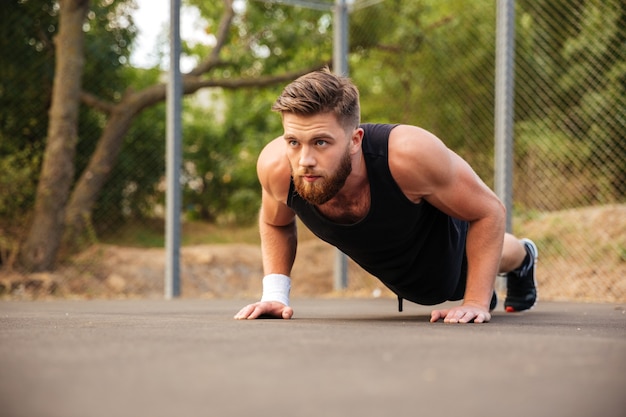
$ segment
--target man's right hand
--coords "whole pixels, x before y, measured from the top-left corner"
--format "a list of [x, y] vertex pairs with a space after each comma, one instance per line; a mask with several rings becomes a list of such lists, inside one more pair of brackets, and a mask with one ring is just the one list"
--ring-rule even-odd
[[290, 319], [293, 315], [293, 309], [290, 307], [276, 301], [266, 301], [264, 302], [260, 301], [246, 306], [239, 311], [234, 317], [234, 319], [241, 320], [250, 320], [259, 318], [261, 316], [267, 316], [275, 318]]

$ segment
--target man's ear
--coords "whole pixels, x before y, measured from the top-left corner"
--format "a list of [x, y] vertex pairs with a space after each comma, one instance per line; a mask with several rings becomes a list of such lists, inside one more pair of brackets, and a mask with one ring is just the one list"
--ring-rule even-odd
[[362, 128], [358, 128], [353, 131], [351, 139], [351, 153], [353, 154], [360, 150], [364, 134], [364, 130]]

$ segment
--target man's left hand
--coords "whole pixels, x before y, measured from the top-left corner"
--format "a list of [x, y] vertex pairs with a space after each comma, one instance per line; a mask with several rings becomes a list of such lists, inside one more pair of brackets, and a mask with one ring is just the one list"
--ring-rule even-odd
[[436, 322], [441, 319], [446, 323], [485, 323], [490, 321], [491, 315], [488, 310], [483, 309], [485, 308], [469, 305], [461, 305], [453, 308], [440, 310], [432, 310], [430, 322]]

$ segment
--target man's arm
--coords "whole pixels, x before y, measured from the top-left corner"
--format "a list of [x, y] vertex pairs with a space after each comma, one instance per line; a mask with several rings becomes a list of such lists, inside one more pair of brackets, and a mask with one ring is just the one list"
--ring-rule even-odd
[[[277, 202], [273, 197], [267, 196], [267, 192], [263, 191], [262, 205], [259, 217], [259, 231], [261, 239], [261, 246], [264, 274], [281, 274], [289, 276], [294, 262], [297, 248], [297, 234], [295, 218], [292, 211], [285, 206], [280, 208], [281, 203]], [[281, 215], [277, 213], [285, 210], [287, 208], [287, 212]]]
[[490, 320], [489, 305], [500, 261], [505, 230], [505, 210], [503, 205], [494, 193], [483, 182], [465, 161], [449, 149], [433, 135], [421, 129], [409, 126], [399, 126], [391, 132], [390, 142], [390, 168], [394, 177], [408, 198], [417, 203], [423, 199], [447, 214], [466, 221], [470, 224], [466, 242], [468, 266], [466, 291], [462, 305], [446, 310], [433, 310], [430, 321], [442, 319], [447, 322], [485, 322]]
[[259, 219], [259, 228], [264, 272], [263, 285], [263, 293], [261, 301], [245, 306], [233, 318], [238, 319], [255, 319], [263, 315], [287, 319], [292, 318], [293, 310], [289, 306], [290, 274], [295, 258], [297, 246], [297, 236], [295, 214], [286, 204], [290, 181], [290, 170], [288, 162], [284, 156], [284, 141], [277, 139], [267, 145], [260, 155], [257, 164], [257, 172], [262, 188], [262, 201]]

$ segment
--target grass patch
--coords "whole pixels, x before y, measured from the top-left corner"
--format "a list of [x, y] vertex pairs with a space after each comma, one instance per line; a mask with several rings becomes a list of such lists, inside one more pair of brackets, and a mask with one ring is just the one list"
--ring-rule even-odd
[[245, 226], [221, 226], [213, 224], [200, 222], [188, 222], [183, 224], [182, 241], [182, 245], [220, 244], [233, 243], [237, 243], [260, 244], [260, 239], [258, 231], [258, 227], [256, 224]]
[[[209, 223], [193, 221], [183, 223], [182, 228], [181, 244], [184, 246], [189, 245], [216, 244], [239, 243], [260, 244], [257, 224], [246, 226], [222, 226]], [[163, 222], [154, 222], [131, 223], [119, 229], [115, 233], [99, 238], [101, 243], [121, 246], [151, 248], [156, 247], [163, 247], [165, 243], [165, 228]]]

